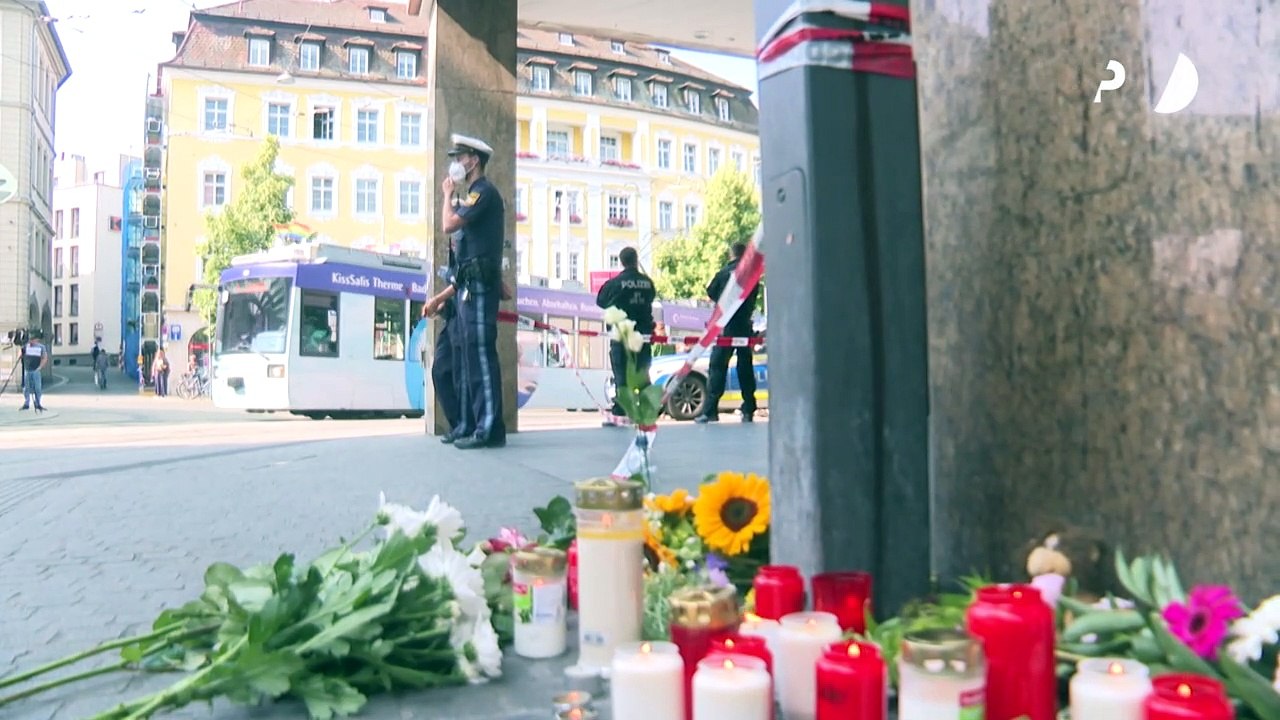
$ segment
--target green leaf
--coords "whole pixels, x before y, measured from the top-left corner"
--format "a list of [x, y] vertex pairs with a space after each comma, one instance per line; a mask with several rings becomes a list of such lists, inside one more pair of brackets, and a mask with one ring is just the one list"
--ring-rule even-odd
[[301, 654], [322, 646], [331, 641], [355, 633], [367, 625], [376, 621], [387, 615], [394, 605], [394, 599], [356, 610], [338, 619], [331, 625], [325, 628], [318, 634], [296, 648], [296, 652]]
[[255, 613], [260, 611], [269, 599], [274, 596], [274, 589], [268, 582], [261, 580], [246, 580], [233, 581], [228, 586], [228, 593], [232, 601], [241, 608], [250, 613]]
[[344, 717], [354, 715], [362, 709], [366, 702], [366, 697], [349, 684], [338, 678], [315, 676], [310, 676], [296, 688], [296, 693], [304, 702], [312, 720], [329, 720], [335, 716]]
[[209, 566], [204, 575], [204, 580], [207, 588], [218, 588], [225, 589], [233, 582], [244, 579], [244, 573], [239, 569], [227, 563], [218, 562]]
[[1231, 657], [1222, 656], [1219, 663], [1225, 676], [1232, 696], [1240, 699], [1264, 720], [1280, 720], [1280, 694], [1267, 679], [1245, 666], [1238, 663]]
[[144, 653], [140, 644], [130, 644], [121, 649], [120, 655], [122, 660], [129, 663], [136, 663], [142, 660]]
[[1182, 671], [1195, 673], [1211, 677], [1219, 677], [1219, 673], [1207, 662], [1196, 654], [1181, 641], [1172, 635], [1162, 618], [1153, 613], [1149, 617], [1148, 625], [1158, 645], [1168, 659], [1170, 665]]
[[1069, 642], [1077, 642], [1087, 635], [1098, 635], [1100, 639], [1105, 639], [1112, 635], [1135, 632], [1146, 626], [1146, 620], [1142, 614], [1133, 610], [1114, 610], [1102, 612], [1095, 612], [1084, 615], [1070, 623], [1063, 632], [1063, 639]]

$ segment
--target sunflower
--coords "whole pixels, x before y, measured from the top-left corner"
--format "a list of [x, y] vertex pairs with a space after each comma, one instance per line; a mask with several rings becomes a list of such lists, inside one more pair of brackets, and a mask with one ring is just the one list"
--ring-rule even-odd
[[751, 540], [768, 529], [770, 518], [770, 487], [767, 479], [751, 474], [721, 472], [712, 483], [703, 484], [693, 508], [696, 529], [709, 548], [728, 556], [735, 556], [749, 550]]
[[654, 530], [646, 523], [645, 530], [645, 557], [650, 567], [656, 571], [664, 563], [669, 567], [676, 567], [678, 562], [674, 552], [662, 543], [662, 532], [660, 528]]
[[694, 499], [690, 497], [686, 489], [677, 489], [670, 495], [658, 495], [649, 500], [649, 508], [667, 515], [681, 516], [693, 506]]

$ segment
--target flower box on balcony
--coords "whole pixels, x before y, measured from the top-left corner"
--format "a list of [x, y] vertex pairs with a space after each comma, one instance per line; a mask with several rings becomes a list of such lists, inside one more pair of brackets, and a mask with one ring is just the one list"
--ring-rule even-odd
[[517, 222], [525, 222], [527, 219], [527, 215], [523, 213], [515, 213], [515, 218]]
[[638, 164], [611, 159], [601, 160], [601, 166], [612, 167], [623, 169], [639, 170], [642, 167]]
[[610, 225], [617, 228], [630, 228], [635, 224], [630, 219], [624, 218], [620, 218], [610, 217], [607, 222]]
[[539, 159], [540, 156], [536, 153], [524, 151], [515, 153], [518, 159]]
[[576, 214], [570, 214], [569, 220], [571, 224], [582, 224], [583, 221], [581, 216]]

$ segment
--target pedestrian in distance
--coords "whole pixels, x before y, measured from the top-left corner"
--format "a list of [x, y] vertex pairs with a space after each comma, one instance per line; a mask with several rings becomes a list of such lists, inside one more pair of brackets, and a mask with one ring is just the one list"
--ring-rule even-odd
[[[736, 354], [737, 360], [736, 371], [743, 400], [740, 410], [743, 422], [752, 422], [757, 406], [755, 395], [756, 385], [753, 364], [753, 352], [750, 346], [728, 347], [717, 344], [711, 351], [709, 365], [708, 394], [703, 412], [694, 421], [698, 423], [718, 422], [720, 401], [725, 391], [728, 366], [731, 358]], [[722, 337], [729, 338], [749, 338], [753, 336], [752, 318], [760, 288], [758, 282], [725, 326]], [[731, 260], [714, 277], [707, 287], [708, 298], [717, 303], [746, 251], [745, 243], [735, 243], [730, 252]]]
[[38, 412], [43, 412], [47, 409], [42, 402], [43, 381], [42, 372], [49, 362], [49, 355], [46, 347], [41, 343], [42, 333], [38, 330], [34, 330], [29, 333], [28, 342], [24, 345], [21, 357], [24, 384], [23, 389], [24, 402], [20, 409], [24, 411], [32, 408], [31, 401], [34, 397], [34, 409]]
[[[628, 246], [621, 250], [618, 257], [623, 269], [619, 274], [605, 282], [598, 291], [596, 302], [600, 308], [616, 307], [626, 313], [627, 318], [635, 323], [636, 333], [650, 337], [654, 331], [653, 305], [656, 295], [655, 286], [651, 278], [640, 270], [637, 249]], [[610, 358], [615, 390], [615, 396], [610, 415], [602, 422], [604, 426], [623, 426], [627, 424], [627, 417], [617, 398], [629, 384], [628, 371], [628, 350], [624, 344], [615, 340], [610, 340]], [[651, 343], [647, 340], [635, 354], [634, 369], [647, 383], [652, 353]]]

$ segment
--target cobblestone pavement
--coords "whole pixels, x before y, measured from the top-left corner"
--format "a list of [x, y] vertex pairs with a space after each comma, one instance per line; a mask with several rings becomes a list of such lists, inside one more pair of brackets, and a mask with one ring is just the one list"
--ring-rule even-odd
[[[522, 432], [512, 436], [506, 449], [462, 453], [423, 435], [421, 421], [322, 422], [221, 412], [198, 402], [137, 396], [133, 389], [98, 394], [68, 372], [69, 383], [50, 392], [48, 403], [59, 417], [15, 425], [16, 404], [0, 397], [0, 675], [45, 663], [101, 641], [144, 631], [161, 609], [196, 597], [205, 567], [218, 560], [244, 565], [266, 562], [285, 550], [306, 558], [363, 528], [374, 515], [380, 490], [393, 500], [422, 506], [437, 492], [461, 510], [476, 539], [504, 525], [536, 528], [531, 508], [570, 490], [572, 481], [610, 471], [630, 439], [624, 430], [599, 428], [594, 416], [564, 413], [521, 414]], [[509, 657], [504, 680], [483, 688], [461, 688], [373, 699], [362, 716], [372, 718], [520, 719], [549, 717], [551, 696], [565, 688], [561, 670], [573, 654], [560, 661], [526, 662]], [[767, 470], [767, 424], [673, 425], [661, 429], [653, 451], [658, 490], [693, 484], [705, 474], [727, 467], [760, 472]], [[97, 680], [0, 710], [0, 718], [80, 719], [173, 681], [173, 677], [137, 677], [129, 682]], [[171, 717], [230, 718], [305, 718], [300, 704], [247, 709], [223, 705], [185, 709]]]

